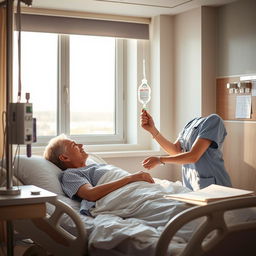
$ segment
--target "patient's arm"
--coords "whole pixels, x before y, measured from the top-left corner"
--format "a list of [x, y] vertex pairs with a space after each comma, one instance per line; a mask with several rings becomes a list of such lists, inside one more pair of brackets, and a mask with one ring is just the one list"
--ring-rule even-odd
[[198, 161], [208, 148], [212, 142], [211, 140], [201, 138], [197, 138], [192, 146], [191, 150], [190, 151], [181, 153], [173, 156], [163, 157], [151, 157], [147, 158], [143, 161], [143, 165], [146, 169], [150, 169], [161, 163], [166, 163], [185, 164], [194, 163]]
[[85, 184], [81, 186], [78, 190], [77, 195], [81, 198], [85, 199], [89, 201], [96, 201], [110, 193], [130, 183], [138, 181], [145, 181], [150, 183], [154, 183], [154, 181], [150, 174], [142, 171], [137, 173], [136, 173], [114, 181], [104, 184], [99, 185], [94, 187], [90, 184]]

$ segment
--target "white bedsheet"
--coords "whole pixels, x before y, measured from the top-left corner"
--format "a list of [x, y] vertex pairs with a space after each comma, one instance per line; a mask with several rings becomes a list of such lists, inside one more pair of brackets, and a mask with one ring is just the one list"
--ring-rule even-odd
[[[142, 254], [153, 255], [153, 249], [160, 234], [164, 226], [168, 221], [172, 217], [179, 212], [190, 207], [187, 205], [177, 201], [167, 199], [162, 196], [166, 194], [184, 192], [189, 190], [180, 185], [180, 182], [175, 183], [156, 179], [157, 184], [151, 184], [143, 181], [131, 183], [109, 194], [96, 202], [96, 207], [90, 211], [94, 218], [94, 227], [89, 237], [89, 246], [97, 248], [110, 249], [114, 248], [123, 243], [129, 238], [133, 242], [133, 246]], [[109, 182], [127, 175], [126, 171], [121, 172], [117, 169], [105, 174], [100, 180], [98, 184], [103, 184]], [[176, 237], [176, 242], [186, 242], [182, 237]], [[192, 229], [187, 230], [189, 233]]]
[[[84, 226], [87, 231], [89, 239], [89, 247], [90, 255], [95, 256], [127, 256], [131, 255], [135, 256], [149, 256], [154, 255], [154, 249], [163, 227], [164, 226], [159, 226], [158, 228], [148, 225], [146, 221], [141, 220], [134, 218], [128, 218], [124, 219], [118, 216], [111, 214], [99, 214], [94, 218], [85, 215], [79, 214], [79, 203], [66, 197], [59, 196], [59, 199], [70, 205], [80, 216], [84, 224]], [[188, 231], [184, 231], [180, 237], [176, 236], [170, 247], [172, 249], [172, 255], [177, 255], [173, 253], [186, 245], [186, 237], [191, 236], [191, 230], [189, 227]], [[76, 235], [76, 227], [69, 217], [65, 215], [61, 220], [62, 226], [72, 234]], [[166, 181], [161, 181], [165, 185], [169, 185], [173, 183]], [[173, 187], [179, 186], [176, 182]]]

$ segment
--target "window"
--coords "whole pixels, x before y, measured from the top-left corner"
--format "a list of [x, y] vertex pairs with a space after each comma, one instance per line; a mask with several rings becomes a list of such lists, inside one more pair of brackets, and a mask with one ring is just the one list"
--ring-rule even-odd
[[[37, 134], [39, 143], [45, 143], [52, 137], [61, 133], [65, 133], [81, 143], [92, 144], [112, 143], [116, 142], [121, 143], [124, 141], [124, 121], [123, 80], [122, 76], [123, 72], [123, 44], [122, 40], [109, 37], [90, 36], [80, 35], [61, 35], [52, 33], [22, 32], [21, 43], [22, 93], [23, 101], [25, 92], [29, 92], [31, 96], [29, 101], [33, 103], [34, 116], [37, 118]], [[16, 102], [17, 88], [17, 65], [15, 65], [14, 72], [14, 86], [13, 95]], [[14, 55], [17, 63], [17, 47], [15, 47]]]
[[[57, 90], [58, 74], [57, 69], [58, 43], [58, 37], [56, 34], [34, 33], [22, 33], [22, 47], [21, 54], [22, 52], [21, 61], [22, 69], [21, 73], [22, 77], [22, 98], [24, 102], [25, 92], [30, 92], [30, 102], [33, 102], [34, 116], [38, 118], [37, 132], [40, 137], [47, 136], [55, 136], [57, 133], [57, 125], [56, 127], [57, 119]], [[17, 70], [17, 65], [14, 66], [14, 80], [13, 82], [14, 86], [13, 90], [14, 102], [16, 101], [18, 79]], [[15, 64], [17, 63], [17, 44], [14, 44], [14, 54]]]

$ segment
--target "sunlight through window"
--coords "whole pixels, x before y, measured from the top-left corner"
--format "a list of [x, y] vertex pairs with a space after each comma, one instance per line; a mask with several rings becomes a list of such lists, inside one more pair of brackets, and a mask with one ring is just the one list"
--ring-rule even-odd
[[115, 39], [113, 38], [86, 36], [70, 36], [70, 135], [87, 134], [115, 134], [115, 46]]

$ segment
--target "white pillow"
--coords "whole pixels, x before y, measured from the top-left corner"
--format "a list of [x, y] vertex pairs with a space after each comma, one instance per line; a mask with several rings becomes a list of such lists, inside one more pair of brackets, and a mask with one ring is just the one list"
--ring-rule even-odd
[[[25, 155], [21, 155], [20, 157], [16, 159], [15, 164], [14, 170], [14, 174], [23, 184], [28, 185], [34, 185], [60, 195], [64, 195], [59, 180], [59, 176], [62, 170], [52, 163], [41, 156], [33, 156], [29, 158]], [[107, 163], [102, 159], [95, 155], [90, 155], [87, 161], [87, 165], [94, 163]]]
[[62, 170], [52, 163], [41, 156], [33, 156], [29, 158], [26, 156], [22, 155], [16, 159], [15, 164], [14, 170], [14, 174], [23, 184], [28, 185], [34, 185], [52, 192], [60, 195], [64, 195], [58, 178]]
[[100, 156], [93, 154], [89, 154], [89, 156], [86, 162], [87, 166], [88, 165], [95, 163], [100, 163], [107, 164], [107, 162], [103, 160]]

